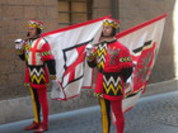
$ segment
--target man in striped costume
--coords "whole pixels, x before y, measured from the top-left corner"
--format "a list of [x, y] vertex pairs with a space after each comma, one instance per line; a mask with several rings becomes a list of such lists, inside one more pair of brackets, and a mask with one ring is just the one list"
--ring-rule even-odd
[[[30, 20], [28, 24], [28, 30], [27, 39], [25, 40], [20, 39], [16, 39], [15, 42], [16, 51], [20, 58], [26, 63], [25, 74], [25, 86], [28, 87], [31, 95], [32, 103], [33, 107], [34, 119], [33, 123], [25, 128], [25, 130], [30, 130], [35, 129], [35, 133], [41, 133], [47, 130], [48, 130], [48, 112], [47, 91], [47, 85], [49, 81], [50, 78], [55, 85], [57, 83], [55, 79], [56, 78], [55, 61], [53, 55], [52, 55], [50, 46], [46, 40], [42, 37], [40, 35], [42, 31], [44, 24], [40, 21], [34, 20]], [[40, 120], [40, 111], [42, 107], [42, 111], [43, 121]]]
[[129, 50], [123, 45], [117, 41], [115, 37], [116, 31], [119, 26], [119, 22], [117, 20], [111, 19], [106, 19], [103, 23], [103, 29], [101, 38], [100, 43], [96, 44], [89, 44], [86, 46], [87, 58], [88, 65], [91, 67], [96, 67], [98, 70], [96, 85], [96, 86], [94, 90], [95, 94], [99, 99], [99, 101], [101, 109], [102, 117], [103, 133], [109, 133], [110, 129], [111, 119], [111, 109], [116, 120], [115, 125], [116, 123], [117, 133], [123, 133], [124, 131], [124, 115], [122, 111], [122, 100], [125, 94], [124, 93], [124, 86], [130, 76], [132, 72], [132, 61]]

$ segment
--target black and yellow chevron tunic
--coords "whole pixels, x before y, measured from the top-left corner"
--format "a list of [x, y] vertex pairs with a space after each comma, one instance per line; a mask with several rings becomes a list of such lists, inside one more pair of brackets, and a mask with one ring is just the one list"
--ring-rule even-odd
[[98, 45], [95, 50], [92, 57], [88, 57], [87, 60], [90, 67], [94, 67], [96, 66], [99, 72], [97, 78], [97, 80], [95, 90], [96, 93], [103, 94], [103, 96], [107, 99], [111, 100], [115, 100], [120, 99], [123, 93], [123, 84], [125, 81], [130, 75], [132, 71], [132, 61], [129, 50], [124, 46], [121, 44], [116, 40], [113, 40], [109, 42], [103, 42]]

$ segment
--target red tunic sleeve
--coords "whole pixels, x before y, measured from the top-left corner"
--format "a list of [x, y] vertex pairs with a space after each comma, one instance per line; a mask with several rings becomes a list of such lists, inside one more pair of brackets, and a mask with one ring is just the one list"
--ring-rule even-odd
[[124, 46], [123, 45], [121, 52], [120, 50], [120, 55], [119, 60], [121, 67], [121, 69], [132, 67], [133, 67], [133, 64], [131, 55], [129, 49]]
[[41, 51], [42, 53], [42, 61], [44, 61], [53, 60], [54, 58], [53, 54], [52, 56], [50, 45], [46, 42], [42, 47]]

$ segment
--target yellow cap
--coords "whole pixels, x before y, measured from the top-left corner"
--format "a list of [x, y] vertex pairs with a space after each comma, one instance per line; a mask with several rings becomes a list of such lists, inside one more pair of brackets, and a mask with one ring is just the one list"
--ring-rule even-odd
[[105, 19], [103, 23], [103, 25], [108, 25], [116, 29], [120, 26], [120, 21], [117, 21], [119, 20], [108, 18], [110, 19]]
[[44, 23], [38, 20], [29, 20], [28, 25], [29, 27], [33, 27], [41, 29], [44, 29]]

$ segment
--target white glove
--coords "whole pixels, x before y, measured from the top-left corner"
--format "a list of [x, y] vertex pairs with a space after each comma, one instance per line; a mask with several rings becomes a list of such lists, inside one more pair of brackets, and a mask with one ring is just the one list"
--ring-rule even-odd
[[13, 42], [15, 42], [15, 49], [18, 50], [22, 49], [24, 41], [23, 39], [17, 39]]
[[132, 81], [132, 77], [130, 76], [126, 81], [124, 86], [126, 87], [124, 88], [127, 88], [131, 85]]
[[136, 67], [137, 66], [137, 62], [135, 61], [133, 61], [133, 66]]
[[52, 84], [52, 88], [56, 89], [60, 87], [60, 86], [57, 81], [58, 80], [51, 80]]
[[52, 84], [51, 93], [51, 98], [53, 99], [61, 97], [64, 98], [65, 97], [63, 93], [61, 85], [56, 81], [58, 80], [51, 80]]
[[132, 77], [130, 76], [124, 84], [125, 93], [125, 97], [129, 96], [128, 95], [132, 94], [132, 90], [133, 92], [132, 87], [133, 89], [132, 84]]
[[94, 46], [93, 45], [89, 43], [85, 48], [86, 54], [88, 56], [89, 56], [93, 53], [94, 49]]

